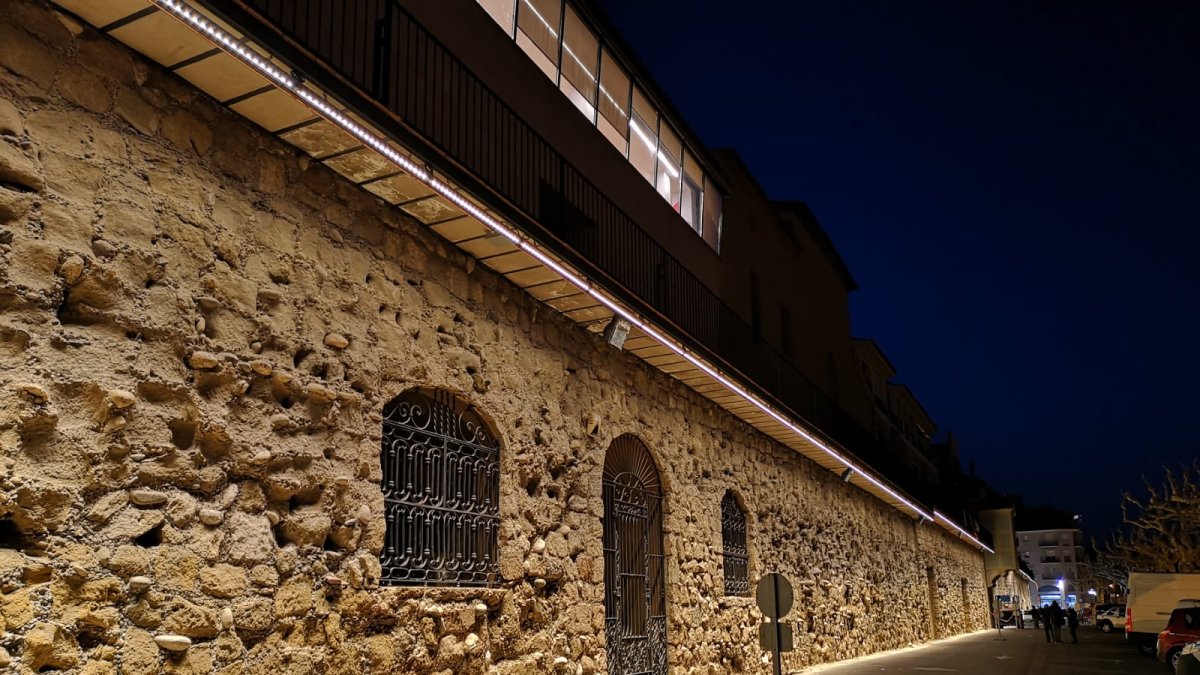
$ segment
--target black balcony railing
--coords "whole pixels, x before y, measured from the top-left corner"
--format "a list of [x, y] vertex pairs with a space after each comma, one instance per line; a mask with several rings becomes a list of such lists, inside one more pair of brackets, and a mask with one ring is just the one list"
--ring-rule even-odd
[[741, 374], [764, 396], [803, 419], [920, 500], [930, 503], [946, 503], [945, 495], [908, 477], [903, 465], [778, 352], [755, 335], [750, 326], [531, 127], [394, 0], [208, 0], [209, 7], [287, 59], [298, 70], [320, 81], [320, 86], [421, 154], [435, 154], [445, 160], [438, 167], [558, 254], [587, 273], [632, 306], [672, 327], [674, 334], [727, 369]]

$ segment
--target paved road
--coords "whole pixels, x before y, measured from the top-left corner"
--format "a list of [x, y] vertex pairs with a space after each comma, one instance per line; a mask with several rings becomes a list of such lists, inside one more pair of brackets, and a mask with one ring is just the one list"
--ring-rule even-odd
[[955, 638], [912, 649], [859, 659], [837, 665], [815, 667], [802, 672], [826, 675], [873, 675], [899, 673], [917, 675], [925, 673], [959, 673], [970, 675], [1168, 675], [1172, 672], [1165, 665], [1125, 644], [1123, 633], [1105, 634], [1093, 628], [1079, 628], [1079, 643], [1048, 644], [1042, 631], [1009, 629], [1003, 632], [1003, 640], [999, 639], [996, 631]]

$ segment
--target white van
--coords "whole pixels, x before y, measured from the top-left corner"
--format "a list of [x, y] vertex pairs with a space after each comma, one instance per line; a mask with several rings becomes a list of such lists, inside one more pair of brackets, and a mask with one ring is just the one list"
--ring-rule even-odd
[[1127, 604], [1125, 619], [1126, 640], [1152, 654], [1157, 636], [1166, 626], [1172, 611], [1178, 607], [1200, 606], [1200, 574], [1167, 574], [1131, 572], [1129, 578]]

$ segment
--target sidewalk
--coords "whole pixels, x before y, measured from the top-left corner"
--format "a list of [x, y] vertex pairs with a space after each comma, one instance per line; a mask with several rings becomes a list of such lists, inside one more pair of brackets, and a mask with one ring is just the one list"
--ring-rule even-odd
[[1043, 631], [1006, 629], [1002, 638], [993, 630], [936, 642], [928, 645], [803, 670], [803, 674], [842, 675], [943, 672], [977, 675], [1166, 675], [1170, 672], [1164, 665], [1125, 644], [1122, 633], [1105, 634], [1090, 626], [1078, 630], [1079, 643], [1050, 644], [1046, 642]]

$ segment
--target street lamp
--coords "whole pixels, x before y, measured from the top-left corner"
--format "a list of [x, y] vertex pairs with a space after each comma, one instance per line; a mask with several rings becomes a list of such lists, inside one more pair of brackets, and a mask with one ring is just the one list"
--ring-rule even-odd
[[1060, 577], [1057, 582], [1058, 587], [1060, 592], [1060, 599], [1062, 602], [1063, 607], [1066, 607], [1067, 601], [1065, 590], [1065, 584], [1064, 579]]

